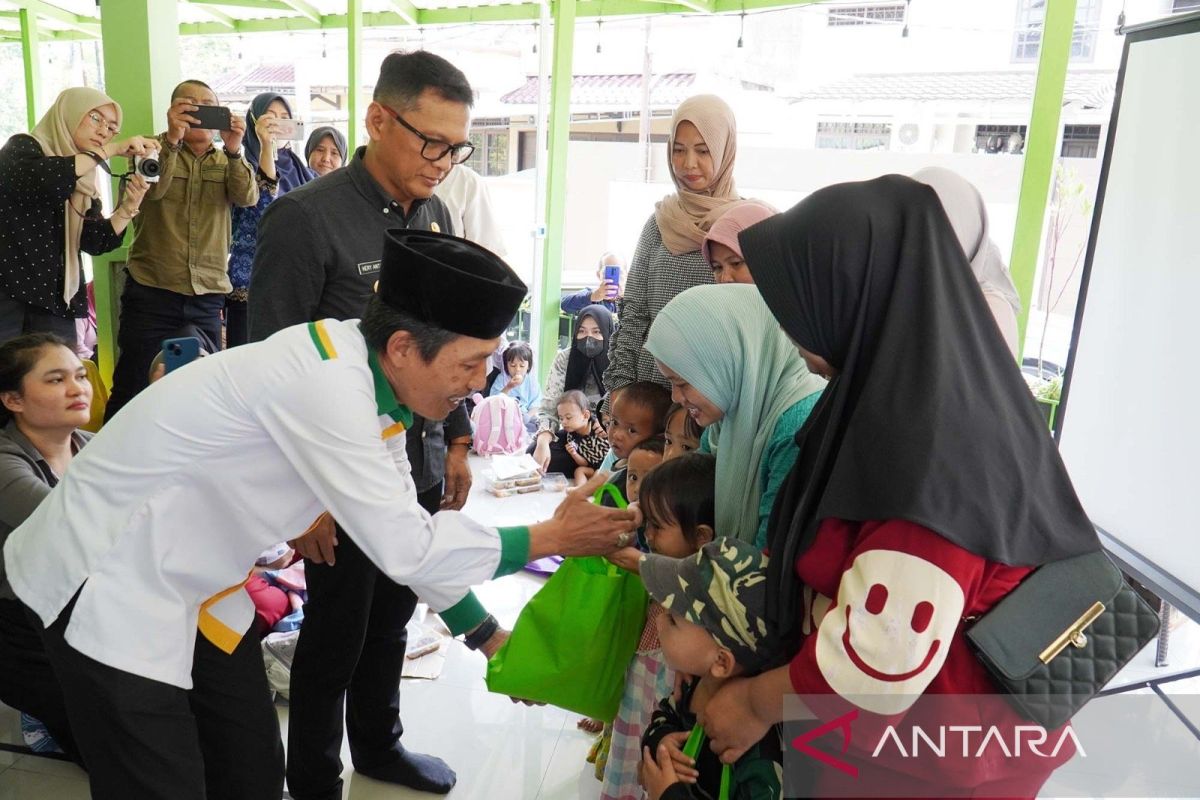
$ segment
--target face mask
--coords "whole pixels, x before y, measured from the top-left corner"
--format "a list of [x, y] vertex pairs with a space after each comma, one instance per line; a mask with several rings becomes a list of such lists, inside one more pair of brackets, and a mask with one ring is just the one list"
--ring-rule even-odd
[[586, 357], [592, 359], [600, 355], [604, 350], [605, 344], [603, 340], [590, 337], [576, 340], [576, 347], [578, 351]]

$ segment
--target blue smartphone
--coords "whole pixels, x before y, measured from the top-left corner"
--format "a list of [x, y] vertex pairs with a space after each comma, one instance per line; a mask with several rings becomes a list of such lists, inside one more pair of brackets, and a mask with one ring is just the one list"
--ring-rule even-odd
[[201, 344], [199, 339], [195, 337], [184, 337], [164, 340], [162, 344], [163, 360], [167, 374], [187, 364], [199, 357]]
[[620, 265], [607, 265], [604, 269], [604, 280], [612, 284], [608, 289], [607, 295], [610, 299], [617, 297], [620, 283], [621, 269]]

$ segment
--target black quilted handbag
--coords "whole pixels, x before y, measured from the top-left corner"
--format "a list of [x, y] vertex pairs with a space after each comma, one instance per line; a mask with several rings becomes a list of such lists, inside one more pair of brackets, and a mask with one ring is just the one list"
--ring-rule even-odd
[[1119, 570], [1102, 551], [1044, 564], [965, 632], [968, 641], [1021, 716], [1050, 730], [1060, 727], [1100, 690], [1159, 632], [1159, 615], [1127, 584]]

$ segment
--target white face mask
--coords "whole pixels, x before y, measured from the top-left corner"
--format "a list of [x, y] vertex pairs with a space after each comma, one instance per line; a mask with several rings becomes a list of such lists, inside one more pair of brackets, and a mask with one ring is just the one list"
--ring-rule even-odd
[[820, 622], [815, 654], [821, 674], [835, 692], [868, 711], [881, 714], [896, 714], [907, 710], [942, 668], [966, 601], [959, 582], [935, 564], [913, 555], [891, 550], [875, 550], [861, 553], [841, 579], [836, 602]]

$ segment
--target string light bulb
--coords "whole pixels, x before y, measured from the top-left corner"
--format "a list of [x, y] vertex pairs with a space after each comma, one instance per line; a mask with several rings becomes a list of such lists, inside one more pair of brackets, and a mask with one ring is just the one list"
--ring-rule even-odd
[[327, 32], [323, 31], [322, 34], [322, 59], [327, 59]]
[[909, 36], [908, 16], [911, 2], [911, 0], [906, 0], [904, 14], [904, 23], [901, 34], [902, 38], [908, 38]]
[[746, 15], [745, 11], [743, 10], [740, 15], [740, 19], [739, 36], [737, 42], [737, 48], [741, 49], [744, 45], [744, 23]]
[[596, 53], [599, 54], [602, 52], [601, 38], [602, 28], [602, 20], [598, 18], [597, 23], [597, 36]]
[[539, 22], [534, 22], [533, 25], [534, 39], [533, 37], [532, 53], [536, 54], [538, 52], [539, 26]]

